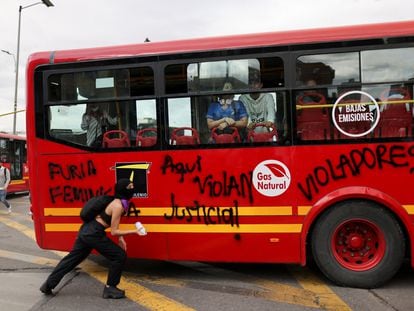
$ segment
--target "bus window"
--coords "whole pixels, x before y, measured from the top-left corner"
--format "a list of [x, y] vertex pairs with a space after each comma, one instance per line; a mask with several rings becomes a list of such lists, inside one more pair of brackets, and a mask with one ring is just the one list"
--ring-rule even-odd
[[[149, 100], [150, 104], [140, 104], [141, 100], [131, 100], [130, 97], [146, 97], [154, 95], [154, 75], [151, 67], [139, 67], [128, 69], [108, 69], [83, 71], [70, 73], [52, 74], [48, 77], [48, 115], [49, 135], [58, 140], [94, 148], [123, 147], [134, 146], [136, 138], [137, 128], [147, 122], [154, 123], [156, 119], [155, 114], [155, 100]], [[146, 112], [149, 108], [150, 116]], [[137, 122], [137, 117], [142, 119]], [[140, 115], [136, 116], [138, 110]], [[144, 120], [148, 118], [153, 120]]]
[[[326, 89], [309, 88], [305, 90], [297, 92], [295, 97], [296, 99], [296, 121], [297, 127], [296, 127], [298, 139], [303, 141], [310, 140], [322, 140], [322, 141], [331, 139], [331, 130], [330, 110], [327, 105], [328, 101]], [[309, 85], [311, 88], [313, 85]]]
[[195, 63], [170, 65], [165, 68], [165, 90], [167, 94], [192, 93], [197, 93], [217, 91], [222, 91], [223, 86], [226, 82], [230, 82], [235, 90], [244, 91], [249, 90], [249, 81], [252, 75], [260, 74], [264, 88], [272, 88], [284, 86], [284, 70], [283, 59], [276, 57], [272, 58], [249, 59], [233, 60], [225, 60]]
[[283, 72], [283, 61], [279, 58], [265, 58], [261, 59], [252, 59], [234, 60], [198, 63], [189, 64], [187, 77], [190, 91], [221, 91], [225, 82], [230, 82], [234, 90], [244, 90], [249, 89], [249, 82], [254, 75], [260, 75], [264, 88], [280, 87], [284, 85]]
[[[278, 142], [286, 140], [287, 134], [286, 113], [287, 109], [286, 92], [263, 92], [256, 98], [257, 104], [251, 102], [255, 101], [250, 96], [256, 97], [252, 94], [230, 94], [236, 109], [239, 105], [243, 105], [244, 109], [248, 114], [255, 115], [266, 116], [266, 120], [271, 119], [272, 125], [267, 128], [264, 124], [265, 120], [258, 122], [258, 127], [238, 128], [233, 138], [225, 136], [216, 137], [219, 135], [226, 134], [233, 134], [234, 129], [229, 133], [223, 133], [217, 130], [209, 129], [207, 123], [207, 117], [210, 106], [220, 101], [226, 94], [220, 94], [208, 96], [199, 96], [168, 99], [168, 112], [170, 143], [171, 145], [190, 144], [210, 144], [216, 141], [214, 137], [218, 138], [218, 142], [227, 143], [233, 142], [248, 143]], [[193, 136], [193, 139], [189, 138], [176, 139], [176, 136]], [[265, 104], [272, 105], [268, 112], [272, 114], [267, 117], [268, 110]], [[263, 114], [258, 113], [262, 108]], [[181, 143], [184, 139], [188, 143]]]
[[49, 109], [50, 120], [49, 131], [51, 137], [61, 140], [66, 141], [72, 142], [78, 144], [86, 144], [86, 139], [85, 132], [80, 128], [82, 117], [86, 109], [86, 104], [78, 104], [80, 105], [64, 106], [65, 105], [51, 106]]
[[337, 85], [347, 83], [358, 82], [360, 81], [359, 74], [359, 53], [336, 53], [334, 54], [330, 54], [308, 55], [299, 57], [296, 62], [296, 85], [306, 85], [308, 81], [313, 80], [318, 85], [332, 84]]
[[130, 84], [130, 96], [149, 96], [154, 95], [155, 90], [154, 87], [154, 74], [152, 68], [148, 67], [140, 67], [136, 68], [129, 69], [129, 82], [126, 80], [120, 80], [119, 83]]
[[136, 142], [136, 146], [143, 147], [149, 147], [155, 145], [157, 142], [157, 131], [156, 126], [157, 122], [156, 111], [156, 103], [154, 99], [148, 100], [137, 100], [136, 103], [137, 127]]
[[373, 136], [376, 138], [404, 138], [413, 137], [413, 113], [413, 84], [409, 83], [405, 83], [401, 84], [397, 83], [391, 84], [380, 84], [370, 85], [363, 87], [362, 91], [372, 95], [376, 100], [379, 108], [377, 113], [380, 115], [379, 121], [374, 130]]
[[9, 158], [9, 154], [8, 147], [9, 149], [8, 143], [9, 145], [9, 140], [5, 139], [0, 139], [0, 161], [3, 162], [10, 162]]
[[[412, 68], [414, 47], [408, 48], [371, 50], [361, 52], [361, 67], [362, 81], [365, 83], [392, 83], [390, 84], [380, 84], [370, 87], [371, 94], [373, 94], [377, 100], [379, 105], [380, 117], [377, 127], [375, 129], [375, 137], [380, 138], [386, 138], [413, 137], [413, 117], [414, 113], [413, 106], [413, 73]], [[398, 81], [405, 81], [399, 84]]]
[[169, 144], [174, 145], [191, 145], [200, 144], [199, 127], [196, 123], [199, 119], [196, 112], [196, 108], [192, 109], [191, 99], [187, 97], [185, 98], [178, 98], [168, 99], [168, 114], [169, 126], [168, 124], [169, 132]]
[[[211, 137], [213, 133], [208, 129], [206, 119], [207, 112], [211, 104], [219, 102], [221, 98], [230, 95], [223, 89], [225, 85], [231, 85], [231, 91], [236, 91], [232, 95], [233, 100], [237, 101], [240, 95], [242, 99], [241, 105], [245, 110], [249, 97], [252, 104], [250, 108], [255, 108], [256, 112], [250, 109], [256, 123], [259, 119], [257, 110], [265, 109], [263, 105], [265, 100], [267, 101], [266, 108], [266, 123], [273, 126], [263, 131], [275, 133], [271, 138], [261, 138], [257, 135], [248, 137], [248, 132], [239, 124], [238, 132], [234, 136], [234, 142], [252, 142], [277, 141], [277, 136], [281, 137], [286, 135], [285, 115], [286, 109], [286, 96], [279, 92], [280, 98], [274, 93], [264, 91], [269, 89], [284, 86], [284, 68], [283, 59], [276, 57], [268, 58], [229, 60], [222, 60], [196, 63], [167, 65], [165, 69], [165, 87], [168, 94], [188, 93], [199, 94], [207, 93], [209, 95], [186, 98], [187, 106], [186, 110], [181, 106], [174, 107], [176, 99], [168, 101], [170, 129], [174, 130], [176, 127], [196, 128], [201, 143], [208, 143], [216, 140]], [[256, 86], [250, 84], [254, 77], [258, 79], [264, 92], [260, 95]], [[188, 120], [185, 124], [173, 124], [180, 120], [185, 114]], [[261, 129], [250, 129], [255, 134]], [[241, 94], [248, 91], [252, 91], [248, 94]], [[210, 92], [217, 92], [213, 96]], [[178, 100], [183, 103], [183, 98]], [[172, 144], [177, 143], [173, 139]], [[179, 117], [172, 114], [177, 113]], [[255, 94], [259, 94], [257, 99]], [[185, 110], [187, 114], [182, 113]]]
[[364, 51], [361, 52], [361, 62], [362, 82], [367, 83], [389, 82], [411, 80], [414, 78], [413, 72], [414, 52], [414, 48], [402, 48], [400, 49], [388, 49]]

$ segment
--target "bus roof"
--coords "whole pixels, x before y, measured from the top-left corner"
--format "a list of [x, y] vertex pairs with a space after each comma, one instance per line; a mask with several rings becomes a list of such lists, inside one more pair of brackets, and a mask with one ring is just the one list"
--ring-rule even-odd
[[30, 56], [29, 60], [42, 59], [47, 62], [54, 63], [105, 59], [119, 57], [144, 56], [181, 53], [190, 52], [199, 52], [226, 49], [248, 48], [268, 46], [278, 46], [304, 44], [372, 39], [375, 38], [388, 38], [404, 36], [414, 36], [414, 21], [400, 21], [387, 23], [358, 25], [285, 31], [254, 34], [235, 35], [218, 37], [210, 37], [198, 39], [188, 39], [171, 41], [155, 42], [151, 42], [136, 44], [107, 47], [101, 47], [50, 52], [43, 52], [35, 53]]

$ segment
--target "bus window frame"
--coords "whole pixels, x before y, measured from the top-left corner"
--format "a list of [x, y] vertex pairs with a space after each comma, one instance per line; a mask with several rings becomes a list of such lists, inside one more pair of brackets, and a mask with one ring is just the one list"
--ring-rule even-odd
[[[52, 106], [68, 106], [95, 103], [109, 103], [133, 101], [150, 99], [154, 99], [157, 103], [156, 95], [158, 86], [157, 77], [158, 64], [154, 62], [149, 63], [145, 62], [131, 62], [127, 64], [121, 63], [118, 61], [111, 65], [98, 61], [77, 63], [69, 63], [39, 66], [35, 71], [35, 75], [40, 75], [40, 79], [36, 76], [35, 81], [42, 84], [42, 94], [35, 99], [35, 112], [42, 117], [41, 122], [36, 122], [36, 135], [58, 143], [84, 150], [92, 150], [95, 152], [108, 152], [108, 149], [91, 147], [86, 145], [78, 144], [67, 140], [63, 140], [50, 135], [49, 123], [48, 119], [50, 115], [48, 108]], [[153, 95], [132, 96], [112, 97], [94, 99], [76, 100], [48, 101], [48, 85], [49, 77], [53, 75], [82, 72], [88, 72], [124, 69], [144, 68], [146, 67], [151, 68], [153, 75], [154, 90]], [[122, 149], [127, 151], [133, 149], [137, 149], [135, 146]], [[116, 151], [123, 151], [117, 148]], [[155, 146], [159, 144], [158, 140]], [[154, 149], [154, 146], [148, 148]], [[159, 125], [157, 119], [157, 127]], [[138, 149], [143, 150], [143, 148]]]
[[[227, 93], [219, 90], [213, 91], [195, 91], [183, 93], [166, 93], [165, 77], [164, 73], [166, 68], [171, 65], [190, 64], [194, 63], [213, 62], [221, 61], [240, 60], [257, 59], [259, 60], [265, 58], [279, 58], [283, 61], [284, 85], [280, 87], [270, 88], [261, 88], [263, 92], [286, 90], [290, 87], [288, 71], [286, 69], [290, 61], [289, 56], [290, 55], [287, 51], [276, 53], [267, 53], [259, 52], [256, 54], [251, 54], [250, 50], [248, 54], [244, 54], [242, 49], [239, 54], [226, 57], [226, 51], [222, 51], [219, 56], [210, 57], [186, 58], [183, 56], [176, 58], [178, 59], [171, 58], [165, 61], [159, 61], [161, 75], [160, 92], [160, 97], [182, 96], [189, 95], [187, 96], [208, 95], [219, 95]], [[250, 89], [236, 90], [234, 91], [238, 94], [249, 93]]]
[[[308, 90], [311, 87], [304, 85], [296, 85], [296, 81], [298, 80], [296, 62], [298, 58], [302, 56], [343, 53], [358, 53], [358, 57], [359, 61], [358, 66], [360, 81], [347, 84], [347, 88], [363, 89], [370, 86], [384, 85], [384, 87], [396, 84], [406, 84], [408, 80], [364, 82], [363, 77], [362, 53], [367, 51], [399, 49], [404, 48], [414, 48], [414, 42], [401, 44], [400, 42], [395, 43], [385, 44], [370, 40], [366, 41], [362, 41], [366, 43], [371, 41], [376, 43], [371, 45], [357, 44], [357, 42], [353, 45], [351, 44], [344, 47], [315, 48], [311, 45], [309, 50], [304, 47], [291, 52], [290, 56], [291, 68], [291, 89], [290, 87], [292, 102], [292, 119], [291, 128], [292, 140], [294, 145], [312, 145], [316, 144], [325, 145], [339, 145], [348, 143], [378, 143], [384, 141], [410, 141], [414, 140], [414, 133], [411, 138], [401, 137], [384, 138], [375, 136], [343, 139], [313, 140], [300, 140], [297, 134], [297, 111], [295, 108], [295, 97], [299, 92]], [[329, 89], [341, 87], [341, 84], [318, 84], [312, 89]], [[414, 97], [414, 80], [413, 82], [413, 99]]]

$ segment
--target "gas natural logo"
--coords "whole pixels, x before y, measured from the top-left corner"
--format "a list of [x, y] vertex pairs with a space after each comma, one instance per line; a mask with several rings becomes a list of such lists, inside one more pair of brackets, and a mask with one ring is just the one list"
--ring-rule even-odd
[[277, 160], [265, 160], [256, 166], [253, 172], [253, 184], [256, 190], [263, 195], [267, 196], [272, 197], [278, 196], [282, 194], [288, 189], [290, 185], [291, 177], [290, 172], [287, 166], [283, 163]]

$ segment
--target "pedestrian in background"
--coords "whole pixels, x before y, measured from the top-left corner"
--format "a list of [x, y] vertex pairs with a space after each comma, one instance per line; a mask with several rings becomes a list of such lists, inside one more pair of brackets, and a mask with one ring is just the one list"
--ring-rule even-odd
[[11, 178], [10, 175], [10, 170], [4, 166], [2, 161], [0, 161], [0, 200], [5, 206], [7, 208], [7, 212], [11, 214], [11, 207], [10, 203], [6, 200], [7, 190], [8, 187], [10, 183]]

